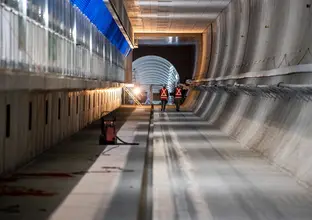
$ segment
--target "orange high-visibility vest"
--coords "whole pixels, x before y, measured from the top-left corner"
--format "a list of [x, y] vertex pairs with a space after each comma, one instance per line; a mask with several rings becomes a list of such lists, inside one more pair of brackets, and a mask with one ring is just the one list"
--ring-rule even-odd
[[167, 93], [167, 89], [162, 88], [161, 91], [161, 95], [160, 96], [161, 100], [167, 100], [168, 98]]
[[182, 89], [180, 88], [176, 88], [175, 94], [175, 98], [178, 99], [182, 98]]

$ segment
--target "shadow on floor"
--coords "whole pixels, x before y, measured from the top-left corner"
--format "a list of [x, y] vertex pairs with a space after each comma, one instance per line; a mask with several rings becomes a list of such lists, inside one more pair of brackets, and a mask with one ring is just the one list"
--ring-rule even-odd
[[[83, 177], [104, 150], [106, 146], [99, 146], [98, 141], [100, 130], [100, 121], [96, 121], [82, 130], [68, 138], [61, 143], [53, 147], [35, 159], [32, 163], [16, 172], [9, 177], [0, 179], [0, 219], [29, 219], [36, 220], [47, 219], [58, 207], [70, 193]], [[120, 108], [113, 113], [117, 116], [117, 131], [121, 128], [135, 109], [136, 108]]]
[[[129, 219], [137, 219], [138, 214], [139, 210], [141, 191], [142, 177], [144, 166], [144, 161], [146, 149], [147, 134], [145, 133], [148, 129], [149, 125], [147, 124], [137, 125], [136, 132], [137, 130], [138, 134], [134, 138], [134, 142], [141, 144], [138, 146], [129, 146], [130, 148], [124, 167], [124, 169], [128, 170], [132, 170], [134, 172], [123, 172], [120, 177], [117, 187], [108, 209], [105, 213], [98, 213], [97, 216], [101, 216], [101, 219], [106, 220]], [[145, 134], [140, 134], [142, 131]]]

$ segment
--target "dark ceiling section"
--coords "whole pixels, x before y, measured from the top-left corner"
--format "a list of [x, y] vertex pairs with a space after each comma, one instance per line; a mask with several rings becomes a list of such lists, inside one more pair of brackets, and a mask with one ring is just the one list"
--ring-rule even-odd
[[133, 51], [133, 60], [135, 60], [141, 57], [149, 55], [154, 55], [162, 57], [166, 59], [174, 65], [180, 76], [181, 82], [184, 83], [186, 79], [191, 79], [193, 74], [195, 59], [194, 61], [195, 53], [195, 45], [185, 45], [183, 46], [141, 46]]

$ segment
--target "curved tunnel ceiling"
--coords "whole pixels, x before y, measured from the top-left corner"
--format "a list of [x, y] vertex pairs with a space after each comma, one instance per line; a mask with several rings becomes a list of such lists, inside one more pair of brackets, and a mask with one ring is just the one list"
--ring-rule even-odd
[[191, 0], [165, 0], [167, 1], [159, 0], [128, 0], [124, 2], [135, 33], [153, 33], [157, 32], [168, 33], [201, 33], [205, 31], [211, 22], [215, 20], [225, 7], [229, 4], [230, 0], [203, 0], [199, 1]]
[[157, 56], [144, 56], [134, 61], [132, 65], [133, 78], [132, 79], [133, 83], [138, 83], [147, 90], [151, 84], [158, 85], [153, 87], [154, 92], [157, 92], [161, 86], [161, 85], [166, 84], [168, 88], [169, 92], [172, 92], [174, 87], [179, 81], [180, 77], [175, 67], [167, 60], [161, 57]]
[[142, 57], [149, 56], [149, 55], [158, 56], [163, 58], [169, 61], [176, 69], [179, 74], [180, 78], [180, 82], [184, 83], [186, 79], [188, 79], [192, 78], [193, 73], [195, 64], [194, 59], [196, 50], [194, 45], [190, 45], [170, 46], [159, 46], [153, 45], [149, 46], [143, 45], [133, 51], [133, 60], [136, 60]]

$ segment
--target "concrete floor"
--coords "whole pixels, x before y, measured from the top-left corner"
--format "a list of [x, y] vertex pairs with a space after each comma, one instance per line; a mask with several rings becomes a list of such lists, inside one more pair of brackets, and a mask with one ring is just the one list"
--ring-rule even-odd
[[100, 126], [98, 122], [93, 124], [62, 143], [43, 154], [26, 167], [15, 173], [11, 179], [0, 179], [0, 220], [41, 220], [46, 219], [61, 220], [78, 219], [85, 220], [106, 219], [110, 220], [123, 219], [125, 215], [129, 219], [136, 219], [141, 195], [141, 183], [144, 164], [144, 159], [150, 115], [150, 108], [136, 109], [125, 107], [117, 110], [117, 125], [119, 129], [118, 136], [125, 141], [141, 143], [139, 146], [122, 145], [117, 148], [98, 146], [98, 138], [100, 131]]
[[153, 182], [153, 212], [154, 220], [169, 219], [182, 220], [204, 220], [208, 219], [227, 220], [312, 220], [312, 194], [284, 172], [271, 164], [257, 153], [241, 147], [240, 144], [215, 128], [188, 112], [177, 113], [169, 110], [165, 113], [155, 112], [154, 119], [154, 153]]
[[[169, 107], [167, 113], [162, 113], [155, 109], [153, 124], [153, 133], [152, 200], [152, 215], [154, 220], [312, 220], [312, 194], [279, 168], [272, 165], [259, 154], [241, 147], [240, 144], [190, 112], [174, 112], [173, 108]], [[106, 149], [98, 144], [99, 124], [95, 123], [39, 157], [32, 163], [18, 172], [10, 179], [3, 179], [0, 183], [2, 193], [0, 197], [0, 219], [25, 220], [31, 219], [38, 220], [46, 219], [55, 220], [81, 219], [86, 220], [136, 220], [140, 211], [141, 203], [142, 181], [146, 146], [148, 138], [149, 114], [150, 108], [134, 109], [130, 107], [123, 107], [117, 111], [119, 135], [123, 140], [139, 142], [139, 146], [122, 146], [115, 148], [109, 145]], [[24, 192], [28, 195], [20, 195]]]

